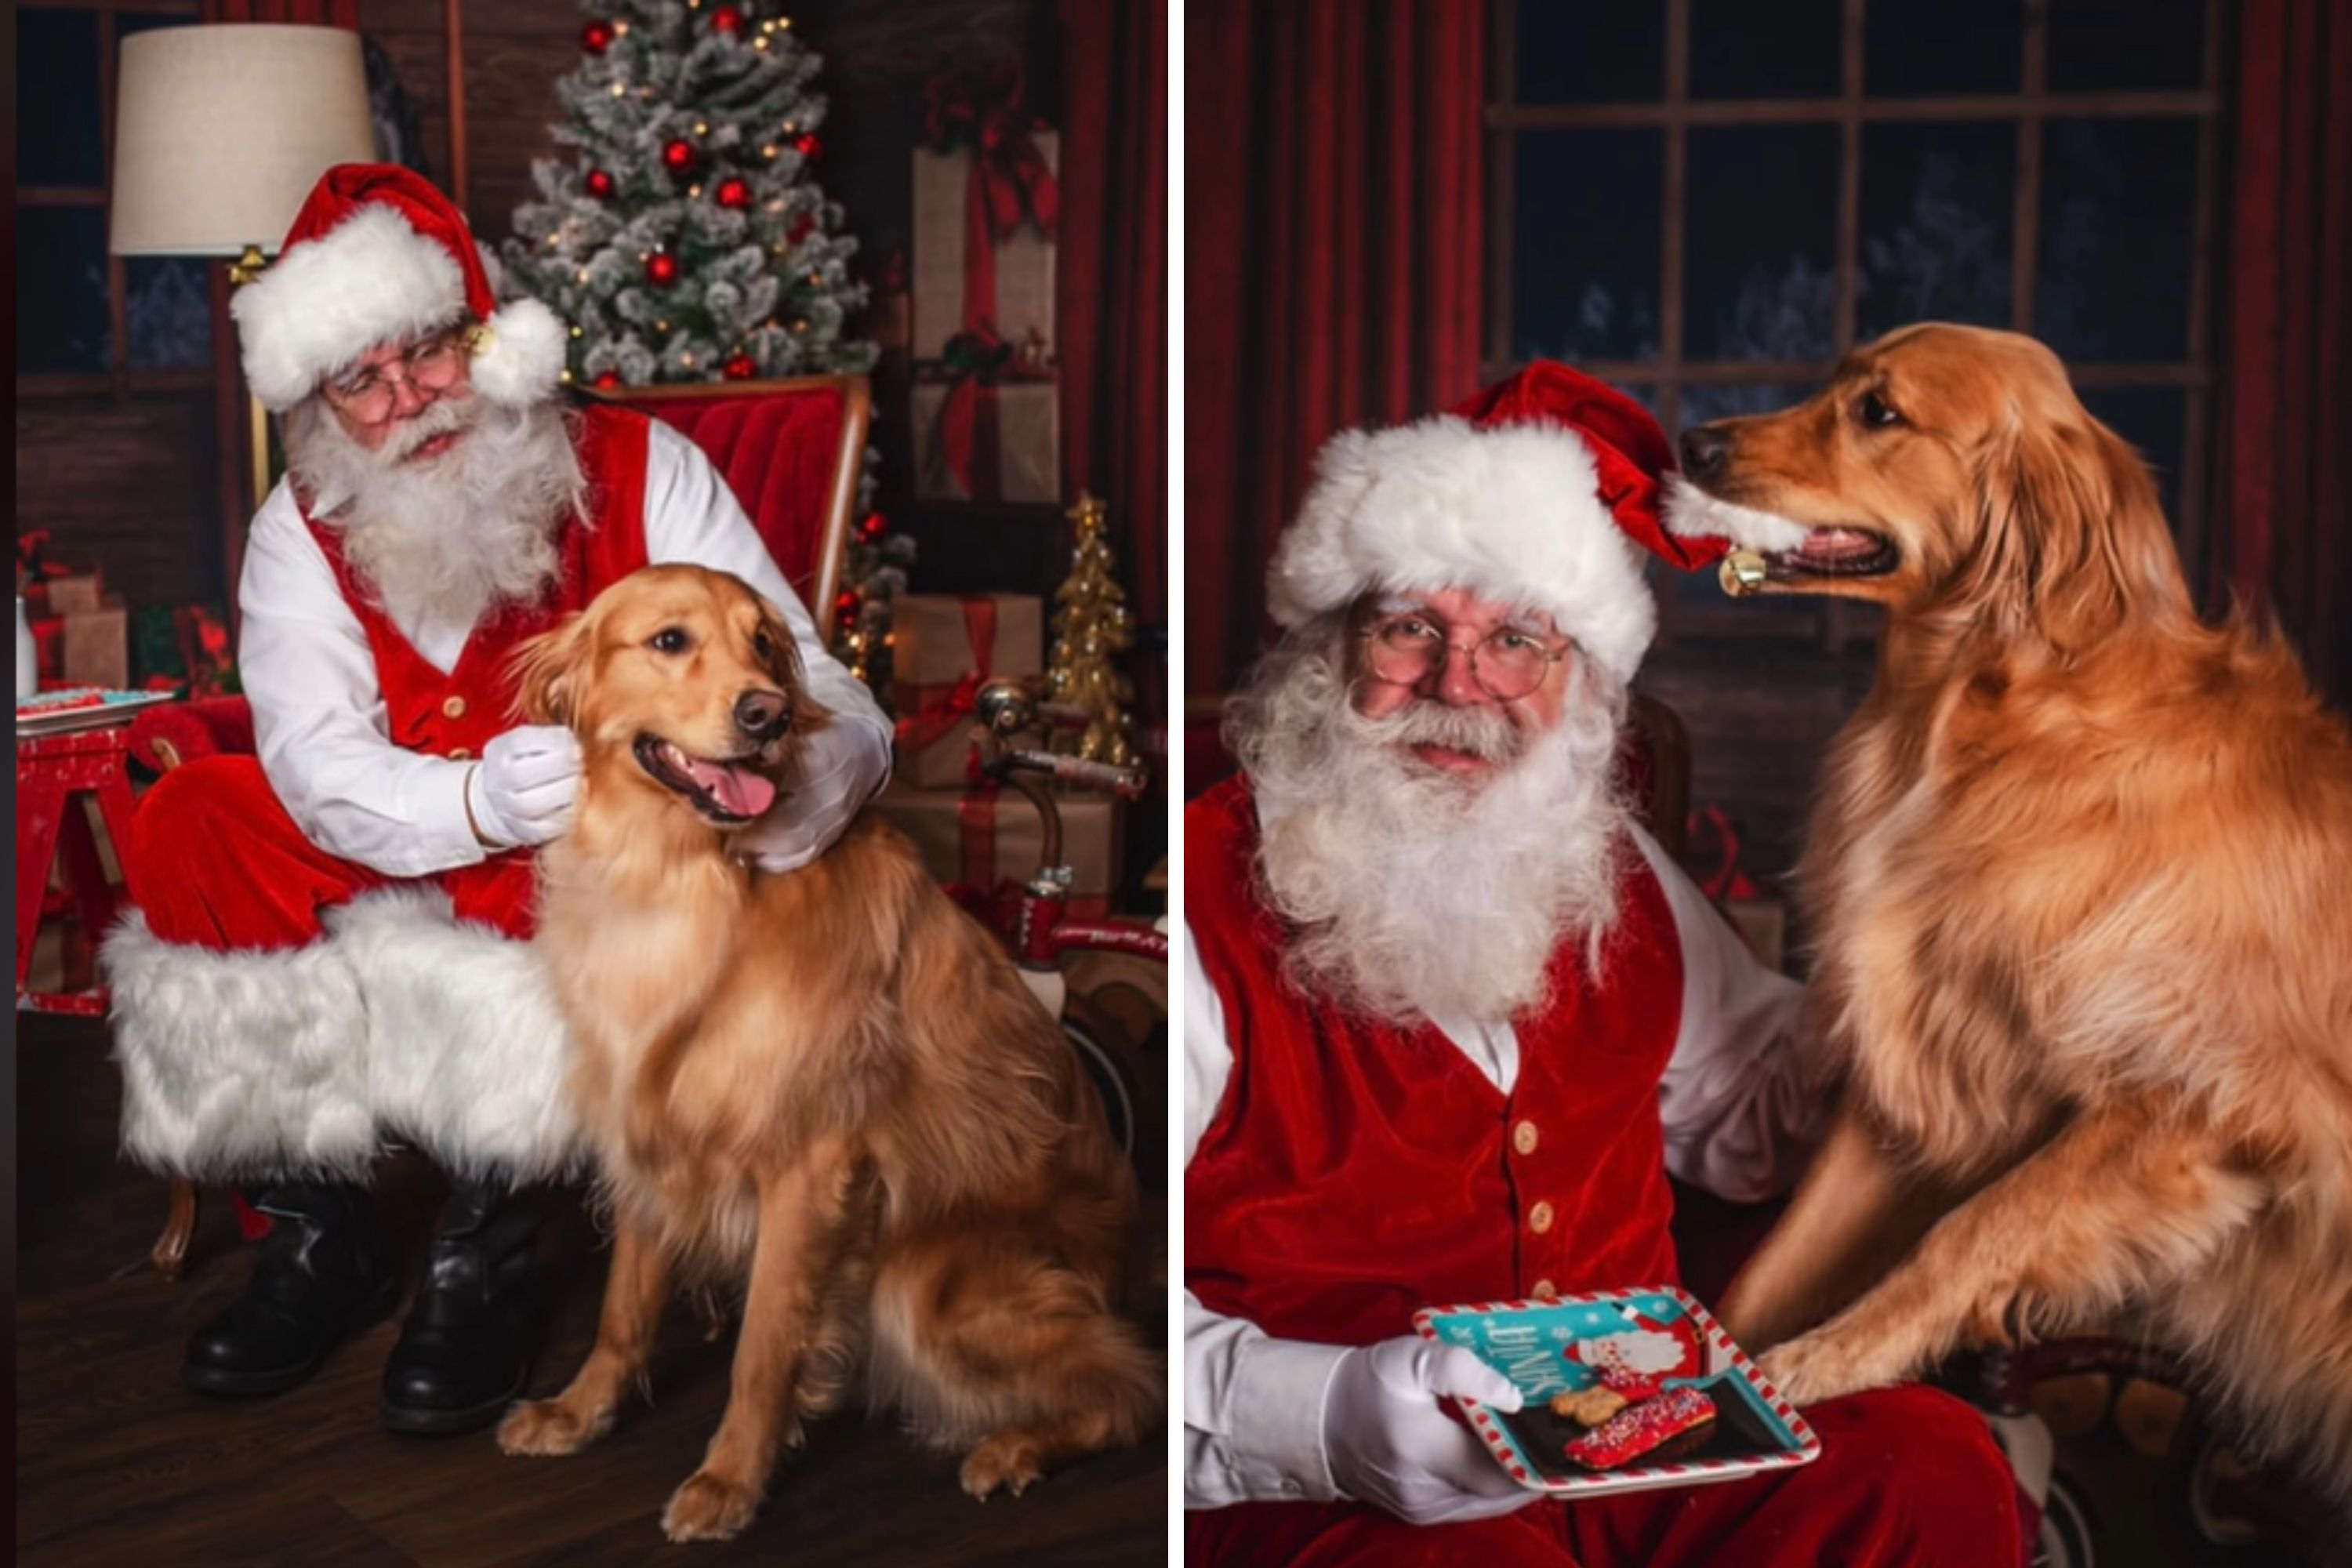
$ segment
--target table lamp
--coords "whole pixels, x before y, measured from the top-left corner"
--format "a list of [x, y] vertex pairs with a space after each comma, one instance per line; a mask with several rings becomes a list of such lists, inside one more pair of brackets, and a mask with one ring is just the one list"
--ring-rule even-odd
[[[143, 31], [123, 38], [118, 82], [109, 248], [115, 255], [236, 258], [229, 274], [239, 286], [259, 275], [319, 176], [338, 163], [372, 161], [374, 144], [360, 36], [352, 30], [326, 26], [218, 24]], [[267, 495], [270, 482], [267, 413], [249, 395], [255, 506]]]

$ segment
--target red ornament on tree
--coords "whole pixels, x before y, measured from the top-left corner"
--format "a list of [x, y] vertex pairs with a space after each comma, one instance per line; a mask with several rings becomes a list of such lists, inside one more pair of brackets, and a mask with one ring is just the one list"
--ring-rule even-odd
[[679, 265], [676, 257], [667, 252], [657, 252], [649, 257], [646, 264], [646, 277], [656, 286], [667, 287], [675, 283], [679, 274]]
[[671, 141], [663, 148], [662, 160], [666, 167], [676, 173], [683, 174], [690, 170], [697, 161], [697, 151], [692, 143], [681, 139]]
[[856, 591], [845, 589], [836, 596], [836, 620], [845, 622], [855, 616], [861, 605], [860, 596]]
[[869, 540], [877, 539], [887, 531], [887, 523], [886, 516], [878, 511], [866, 515], [858, 525], [861, 537]]
[[621, 379], [616, 372], [609, 370], [598, 374], [593, 380], [593, 384], [596, 388], [609, 390], [621, 386]]
[[787, 231], [787, 242], [795, 245], [800, 243], [815, 228], [816, 221], [813, 214], [805, 211], [795, 215]]
[[584, 183], [587, 193], [599, 199], [609, 199], [614, 191], [615, 183], [611, 174], [600, 168], [592, 168], [585, 175]]
[[747, 353], [737, 353], [725, 361], [722, 368], [724, 375], [729, 379], [751, 379], [756, 374], [759, 367], [756, 360]]
[[730, 177], [720, 182], [716, 188], [715, 198], [720, 206], [734, 209], [747, 208], [751, 202], [751, 193], [747, 182], [738, 177]]
[[608, 22], [594, 21], [586, 25], [583, 31], [582, 39], [583, 47], [590, 54], [602, 56], [608, 49], [614, 37], [614, 29]]
[[810, 132], [799, 136], [793, 142], [794, 147], [803, 160], [814, 161], [821, 155], [822, 142], [815, 133]]
[[712, 13], [711, 25], [714, 31], [732, 35], [740, 35], [743, 27], [744, 18], [742, 12], [732, 6], [720, 6]]

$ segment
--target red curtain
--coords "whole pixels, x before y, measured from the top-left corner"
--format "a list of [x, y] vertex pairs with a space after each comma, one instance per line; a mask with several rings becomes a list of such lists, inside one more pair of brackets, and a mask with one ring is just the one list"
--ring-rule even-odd
[[1059, 9], [1064, 134], [1056, 302], [1065, 491], [1086, 488], [1108, 500], [1112, 526], [1122, 536], [1121, 566], [1142, 625], [1165, 624], [1168, 529], [1167, 90], [1167, 0], [1063, 0]]
[[2244, 0], [2241, 22], [2214, 533], [2214, 579], [2250, 602], [2271, 604], [2338, 708], [2352, 706], [2352, 416], [2351, 247], [2347, 247], [2347, 216], [2352, 214], [2352, 0]]
[[1196, 697], [1225, 691], [1260, 647], [1265, 566], [1276, 532], [1302, 493], [1315, 450], [1332, 432], [1357, 424], [1394, 422], [1446, 406], [1478, 384], [1484, 225], [1482, 124], [1486, 7], [1458, 0], [1192, 0], [1187, 8], [1186, 691]]

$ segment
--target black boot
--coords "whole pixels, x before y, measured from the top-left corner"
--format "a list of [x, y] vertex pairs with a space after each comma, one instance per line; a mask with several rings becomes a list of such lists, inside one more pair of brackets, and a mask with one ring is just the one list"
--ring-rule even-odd
[[432, 1434], [464, 1432], [489, 1425], [523, 1391], [536, 1344], [538, 1316], [535, 1258], [537, 1216], [513, 1201], [501, 1183], [459, 1183], [455, 1185], [428, 1256], [426, 1270], [384, 1373], [382, 1408], [384, 1423], [394, 1431]]
[[270, 1232], [259, 1244], [246, 1292], [195, 1333], [185, 1354], [184, 1377], [193, 1387], [213, 1394], [255, 1395], [278, 1393], [300, 1384], [319, 1369], [336, 1344], [354, 1331], [386, 1317], [397, 1302], [395, 1280], [374, 1243], [368, 1195], [355, 1184], [287, 1182], [255, 1192], [253, 1205], [273, 1221]]

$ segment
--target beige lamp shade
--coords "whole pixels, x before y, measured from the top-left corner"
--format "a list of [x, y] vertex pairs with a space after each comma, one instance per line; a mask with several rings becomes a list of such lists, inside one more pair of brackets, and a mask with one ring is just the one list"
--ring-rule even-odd
[[119, 79], [110, 250], [120, 255], [236, 256], [250, 244], [272, 254], [319, 176], [336, 163], [373, 160], [373, 141], [360, 37], [354, 31], [322, 26], [220, 24], [145, 31], [123, 38]]

